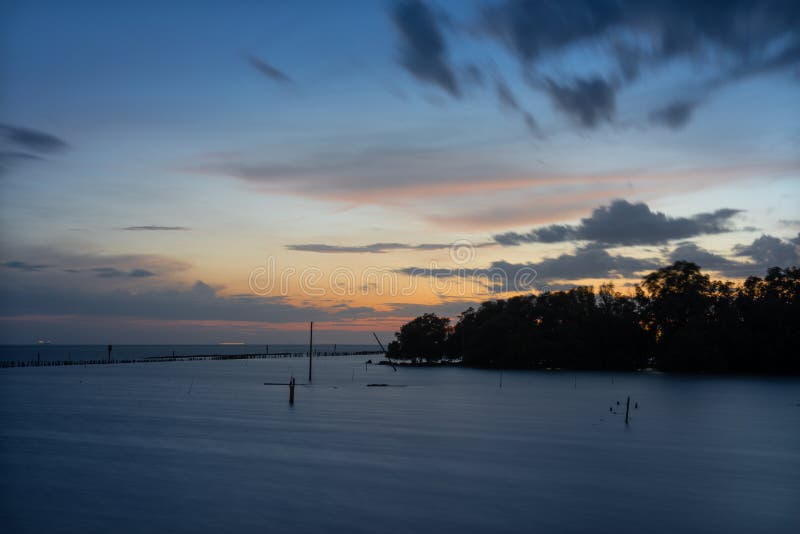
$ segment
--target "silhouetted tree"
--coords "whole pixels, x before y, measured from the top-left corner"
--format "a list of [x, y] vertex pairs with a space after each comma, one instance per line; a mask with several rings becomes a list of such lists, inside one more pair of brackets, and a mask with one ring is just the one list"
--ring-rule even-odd
[[645, 276], [631, 296], [621, 294], [610, 284], [601, 285], [596, 293], [589, 287], [488, 301], [461, 313], [454, 328], [449, 328], [449, 320], [432, 314], [426, 314], [403, 326], [389, 347], [391, 358], [438, 360], [442, 357], [461, 358], [465, 365], [522, 368], [639, 369], [650, 367], [673, 371], [754, 372], [783, 372], [800, 373], [800, 358], [796, 355], [800, 344], [800, 271], [797, 267], [771, 268], [764, 279], [750, 277], [739, 288], [730, 282], [712, 280], [694, 263], [680, 261]]
[[446, 353], [446, 341], [449, 328], [450, 318], [440, 317], [433, 313], [427, 313], [402, 326], [400, 332], [396, 333], [396, 341], [391, 342], [387, 350], [389, 358], [411, 360], [424, 359], [428, 361], [440, 360]]

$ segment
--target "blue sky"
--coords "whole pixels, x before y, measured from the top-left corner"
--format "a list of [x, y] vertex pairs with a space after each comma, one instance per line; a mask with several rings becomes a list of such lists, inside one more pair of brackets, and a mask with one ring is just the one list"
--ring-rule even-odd
[[[525, 265], [538, 273], [533, 285], [505, 289], [525, 291], [612, 280], [624, 289], [654, 265], [667, 264], [678, 253], [704, 259], [713, 275], [735, 279], [762, 274], [770, 261], [798, 264], [800, 129], [800, 12], [792, 2], [574, 2], [198, 2], [163, 5], [153, 2], [3, 2], [0, 33], [0, 277], [0, 342], [24, 343], [44, 338], [62, 342], [106, 342], [91, 325], [102, 323], [121, 342], [294, 341], [306, 320], [322, 321], [332, 341], [360, 341], [372, 329], [390, 333], [415, 314], [434, 309], [453, 314], [493, 294], [444, 294], [424, 282], [408, 295], [331, 290], [336, 269], [350, 269], [358, 280], [368, 268], [381, 268], [409, 285], [408, 269], [453, 268], [452, 243], [472, 243], [469, 267], [480, 271], [499, 266], [510, 274]], [[251, 289], [252, 273], [273, 258], [278, 269], [320, 269], [323, 294], [311, 293], [296, 279], [282, 292], [265, 295]], [[544, 241], [537, 236], [553, 225], [572, 228], [568, 239]], [[509, 232], [529, 237], [511, 247], [496, 238]], [[619, 241], [633, 226], [643, 231], [633, 244]]]

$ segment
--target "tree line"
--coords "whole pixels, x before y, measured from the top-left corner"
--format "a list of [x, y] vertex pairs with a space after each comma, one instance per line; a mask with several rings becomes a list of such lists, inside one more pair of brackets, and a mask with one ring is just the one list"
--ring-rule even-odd
[[712, 280], [696, 263], [680, 261], [644, 276], [631, 295], [621, 294], [610, 284], [601, 285], [596, 292], [588, 286], [487, 301], [462, 313], [453, 326], [449, 318], [427, 313], [403, 325], [388, 348], [388, 358], [419, 361], [460, 360], [465, 366], [531, 369], [637, 370], [651, 368], [667, 371], [698, 372], [799, 373], [800, 366], [800, 267], [770, 268], [764, 278], [750, 277], [739, 286], [729, 281]]

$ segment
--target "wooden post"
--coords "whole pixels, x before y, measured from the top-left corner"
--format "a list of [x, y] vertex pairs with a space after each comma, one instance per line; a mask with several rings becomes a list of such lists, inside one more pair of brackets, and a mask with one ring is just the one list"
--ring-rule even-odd
[[290, 392], [289, 400], [289, 404], [292, 405], [294, 404], [294, 398], [295, 382], [295, 378], [291, 377], [289, 384], [289, 394]]
[[312, 382], [312, 367], [313, 335], [313, 320], [310, 324], [310, 328], [309, 351], [309, 376], [308, 381], [310, 385]]
[[109, 344], [107, 347], [108, 355], [108, 361], [110, 364], [111, 359], [112, 345]]
[[626, 408], [626, 412], [625, 423], [628, 424], [630, 407], [630, 396], [628, 396], [627, 399]]

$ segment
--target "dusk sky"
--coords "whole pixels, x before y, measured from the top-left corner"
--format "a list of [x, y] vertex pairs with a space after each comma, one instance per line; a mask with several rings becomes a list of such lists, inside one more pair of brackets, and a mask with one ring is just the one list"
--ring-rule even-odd
[[313, 319], [321, 342], [371, 343], [373, 330], [387, 335], [421, 312], [434, 311], [452, 316], [486, 299], [608, 281], [629, 292], [642, 275], [676, 260], [693, 260], [714, 276], [738, 281], [774, 266], [800, 265], [800, 3], [796, 1], [669, 2], [616, 0], [443, 2], [340, 1], [336, 2], [0, 2], [0, 343], [131, 343], [302, 342]]

